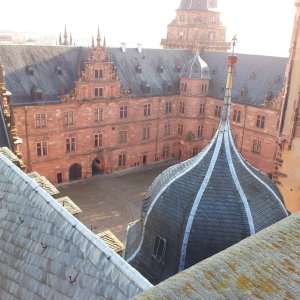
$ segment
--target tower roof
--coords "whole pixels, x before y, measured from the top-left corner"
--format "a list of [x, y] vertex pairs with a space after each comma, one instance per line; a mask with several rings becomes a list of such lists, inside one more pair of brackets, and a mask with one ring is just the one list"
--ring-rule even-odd
[[202, 79], [210, 79], [209, 68], [207, 64], [204, 60], [202, 60], [198, 52], [197, 52], [195, 56], [184, 64], [183, 69], [182, 67], [181, 77], [193, 78]]
[[131, 264], [146, 276], [152, 283], [157, 283], [227, 248], [286, 217], [288, 213], [285, 208], [282, 197], [275, 184], [264, 174], [247, 163], [237, 150], [230, 131], [230, 111], [234, 66], [237, 60], [236, 55], [229, 55], [228, 60], [228, 74], [222, 114], [220, 123], [217, 132], [206, 148], [194, 158], [172, 167], [161, 174], [154, 182], [150, 188], [144, 206], [145, 217], [140, 231], [139, 242], [135, 251], [128, 260]]
[[181, 0], [180, 6], [179, 6], [178, 10], [204, 10], [213, 9], [217, 8], [217, 0]]

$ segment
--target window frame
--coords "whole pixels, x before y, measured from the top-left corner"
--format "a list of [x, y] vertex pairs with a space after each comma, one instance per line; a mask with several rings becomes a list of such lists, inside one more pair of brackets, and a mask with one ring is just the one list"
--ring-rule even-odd
[[164, 259], [166, 254], [167, 245], [167, 241], [159, 235], [156, 235], [152, 252], [152, 258], [158, 262], [160, 263], [164, 263]]

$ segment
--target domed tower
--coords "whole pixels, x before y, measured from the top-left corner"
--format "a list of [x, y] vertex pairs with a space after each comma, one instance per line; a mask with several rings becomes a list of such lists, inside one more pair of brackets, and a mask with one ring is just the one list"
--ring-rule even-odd
[[125, 259], [151, 282], [155, 284], [219, 252], [288, 216], [281, 194], [274, 183], [264, 174], [247, 163], [239, 153], [234, 143], [230, 129], [230, 117], [231, 95], [234, 67], [238, 58], [233, 54], [228, 57], [228, 75], [222, 115], [219, 127], [214, 137], [205, 149], [193, 158], [168, 169], [158, 176], [150, 187], [147, 196], [143, 204], [141, 220], [130, 226], [128, 232]]
[[220, 20], [220, 12], [216, 11], [217, 5], [217, 0], [181, 0], [179, 7], [176, 11], [176, 18], [168, 25], [167, 32], [167, 38], [161, 40], [161, 45], [165, 48], [176, 48], [189, 49], [195, 53], [197, 49], [215, 51], [228, 51], [230, 44], [226, 42], [226, 29], [222, 24]]

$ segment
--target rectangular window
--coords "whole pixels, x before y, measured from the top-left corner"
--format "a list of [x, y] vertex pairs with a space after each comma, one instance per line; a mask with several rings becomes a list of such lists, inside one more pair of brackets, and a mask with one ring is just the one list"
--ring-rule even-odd
[[145, 104], [144, 107], [144, 116], [150, 116], [151, 114], [151, 104]]
[[163, 153], [162, 154], [163, 158], [165, 158], [169, 157], [170, 152], [170, 148], [169, 145], [165, 145], [163, 148]]
[[216, 106], [215, 109], [215, 117], [221, 118], [219, 117], [221, 117], [222, 107], [223, 106]]
[[205, 104], [200, 104], [199, 116], [200, 115], [204, 115], [205, 113]]
[[182, 83], [181, 86], [181, 90], [182, 92], [186, 92], [187, 90], [187, 84], [186, 83]]
[[261, 142], [256, 140], [253, 141], [253, 145], [252, 152], [255, 153], [260, 154], [261, 152]]
[[256, 127], [259, 128], [263, 129], [265, 126], [265, 116], [258, 115], [257, 118]]
[[38, 142], [37, 145], [37, 156], [46, 156], [47, 154], [47, 142]]
[[75, 151], [75, 138], [67, 138], [66, 141], [66, 151], [69, 152]]
[[183, 124], [178, 124], [178, 133], [179, 135], [183, 135]]
[[164, 260], [165, 255], [166, 251], [166, 244], [167, 246], [166, 240], [161, 237], [158, 234], [155, 239], [155, 240], [152, 257], [157, 261], [159, 262], [163, 262]]
[[150, 127], [144, 127], [143, 130], [143, 140], [146, 140], [150, 138]]
[[127, 106], [121, 106], [120, 109], [120, 119], [124, 119], [127, 118], [128, 113]]
[[74, 123], [74, 118], [73, 111], [69, 111], [71, 112], [64, 112], [64, 125], [73, 125]]
[[100, 133], [98, 133], [94, 135], [94, 146], [97, 147], [101, 147], [102, 145], [102, 134]]
[[165, 113], [167, 114], [172, 113], [172, 102], [167, 102], [166, 104], [166, 108]]
[[102, 97], [103, 95], [103, 88], [95, 88], [94, 91], [94, 96], [97, 97]]
[[233, 119], [234, 122], [240, 123], [241, 117], [241, 111], [237, 110], [234, 110]]
[[193, 147], [192, 151], [192, 155], [193, 157], [197, 155], [199, 151], [198, 152], [198, 147]]
[[123, 154], [119, 155], [119, 167], [125, 167], [126, 165], [126, 154]]
[[35, 127], [38, 128], [42, 128], [46, 127], [46, 115], [43, 113], [39, 114], [36, 114], [35, 117]]
[[172, 124], [168, 123], [164, 125], [164, 136], [169, 136], [171, 132], [171, 125]]
[[204, 126], [203, 125], [199, 125], [198, 128], [197, 134], [198, 138], [204, 137], [203, 136], [203, 130]]
[[95, 113], [94, 118], [95, 116], [95, 122], [99, 122], [103, 120], [103, 109], [95, 109]]
[[98, 78], [102, 78], [103, 76], [103, 71], [101, 70], [95, 70], [94, 75], [95, 73], [95, 78], [97, 79]]
[[184, 114], [185, 112], [185, 102], [180, 102], [179, 111], [180, 114]]
[[236, 146], [237, 146], [238, 139], [238, 135], [236, 134], [233, 135], [233, 140]]
[[119, 133], [119, 143], [122, 144], [123, 144], [127, 142], [127, 132], [125, 130], [121, 130]]

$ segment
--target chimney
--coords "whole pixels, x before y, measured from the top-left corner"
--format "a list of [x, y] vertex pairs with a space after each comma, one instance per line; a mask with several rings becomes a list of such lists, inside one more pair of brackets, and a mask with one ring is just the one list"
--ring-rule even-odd
[[121, 43], [121, 49], [124, 54], [126, 51], [126, 43]]
[[137, 49], [139, 53], [142, 53], [142, 44], [140, 43], [137, 44]]

